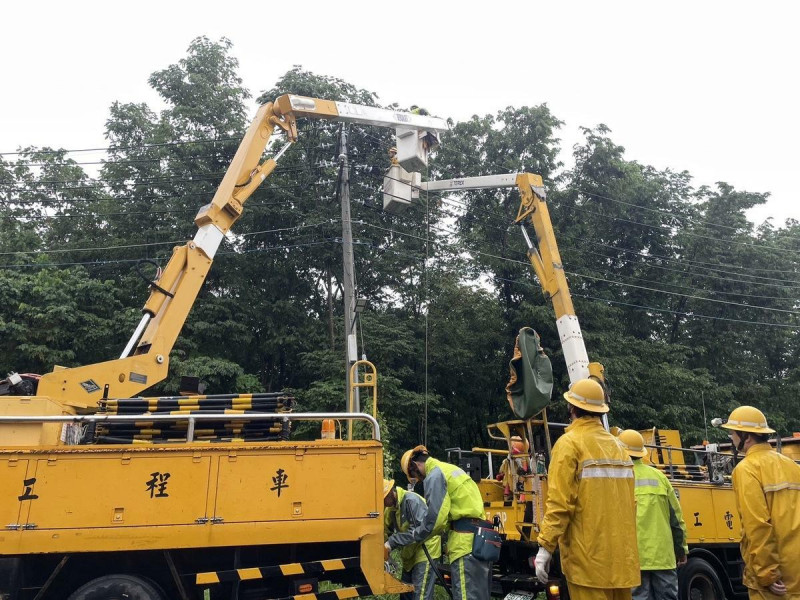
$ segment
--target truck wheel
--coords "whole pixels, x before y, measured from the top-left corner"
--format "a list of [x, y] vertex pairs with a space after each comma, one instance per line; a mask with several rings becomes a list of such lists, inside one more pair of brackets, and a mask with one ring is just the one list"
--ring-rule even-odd
[[679, 570], [679, 600], [725, 600], [722, 585], [714, 568], [706, 561], [700, 558], [689, 558], [687, 564]]
[[135, 576], [116, 574], [97, 578], [82, 586], [71, 595], [68, 600], [164, 600], [163, 596], [156, 587], [146, 580]]

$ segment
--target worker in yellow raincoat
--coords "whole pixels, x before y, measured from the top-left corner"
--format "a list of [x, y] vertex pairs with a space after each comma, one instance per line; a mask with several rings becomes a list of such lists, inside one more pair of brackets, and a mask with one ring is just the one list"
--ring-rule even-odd
[[591, 379], [583, 379], [575, 382], [563, 396], [569, 404], [571, 423], [553, 447], [548, 473], [546, 507], [538, 538], [539, 550], [535, 559], [536, 576], [543, 584], [548, 583], [551, 555], [558, 548], [560, 553], [561, 567], [567, 581], [571, 600], [631, 600], [631, 589], [641, 584], [637, 544], [633, 463], [611, 434], [604, 429], [600, 416], [609, 410], [602, 385]]
[[769, 436], [774, 430], [769, 428], [764, 414], [755, 407], [741, 405], [732, 412], [722, 427], [729, 430], [731, 439], [738, 452], [745, 451], [745, 457], [733, 470], [732, 481], [742, 526], [741, 553], [745, 564], [743, 583], [748, 589], [751, 600], [800, 600], [800, 465], [775, 451], [768, 442]]
[[[413, 585], [415, 589], [414, 593], [400, 594], [400, 600], [432, 600], [434, 596], [434, 587], [435, 577], [428, 559], [422, 547], [423, 543], [431, 559], [435, 560], [441, 557], [441, 537], [431, 536], [422, 543], [411, 543], [401, 547], [400, 552], [402, 571], [402, 581]], [[421, 526], [427, 512], [427, 507], [423, 498], [417, 494], [395, 486], [394, 480], [384, 480], [384, 538], [387, 542], [392, 534], [400, 532], [406, 532], [413, 527]]]

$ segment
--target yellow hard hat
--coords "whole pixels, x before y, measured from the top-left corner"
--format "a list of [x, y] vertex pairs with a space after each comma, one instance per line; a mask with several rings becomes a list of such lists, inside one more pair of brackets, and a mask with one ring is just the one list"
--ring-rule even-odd
[[588, 378], [579, 380], [570, 386], [569, 390], [563, 394], [566, 401], [571, 404], [588, 412], [595, 413], [607, 413], [609, 408], [605, 401], [605, 394], [603, 388], [597, 381]]
[[409, 473], [409, 466], [413, 455], [419, 452], [427, 452], [427, 448], [423, 445], [419, 445], [405, 452], [401, 458], [401, 469], [408, 479], [410, 481], [416, 481], [416, 478], [412, 477]]
[[762, 411], [754, 407], [744, 405], [733, 410], [730, 414], [727, 420], [721, 427], [730, 430], [763, 434], [775, 433], [775, 430], [769, 428], [766, 418]]
[[638, 458], [644, 457], [647, 453], [644, 447], [644, 440], [642, 436], [637, 430], [628, 429], [621, 432], [618, 438], [618, 442], [631, 457]]
[[394, 487], [395, 483], [393, 479], [391, 480], [385, 480], [384, 478], [383, 483], [383, 498], [385, 499]]

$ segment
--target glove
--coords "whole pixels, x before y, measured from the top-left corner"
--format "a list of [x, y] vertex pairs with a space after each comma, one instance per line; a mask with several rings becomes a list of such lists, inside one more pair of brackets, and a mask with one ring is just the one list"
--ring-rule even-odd
[[389, 560], [390, 555], [391, 551], [391, 548], [388, 543], [384, 543], [384, 560], [385, 562]]
[[787, 589], [785, 584], [780, 580], [778, 580], [769, 586], [769, 590], [774, 594], [778, 596], [782, 596], [787, 593]]
[[549, 580], [548, 573], [552, 554], [543, 547], [540, 547], [534, 561], [535, 570], [537, 578], [542, 584], [547, 584]]

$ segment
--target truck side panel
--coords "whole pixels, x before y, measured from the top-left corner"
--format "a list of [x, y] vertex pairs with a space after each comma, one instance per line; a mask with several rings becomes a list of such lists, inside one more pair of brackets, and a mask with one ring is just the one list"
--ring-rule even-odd
[[174, 447], [65, 447], [16, 451], [20, 458], [0, 458], [0, 476], [5, 494], [0, 501], [0, 512], [6, 523], [20, 526], [0, 534], [0, 554], [103, 551], [123, 549], [168, 549], [204, 546], [275, 543], [287, 541], [351, 541], [371, 533], [382, 533], [381, 446], [376, 441], [252, 444], [225, 448], [199, 444]]

